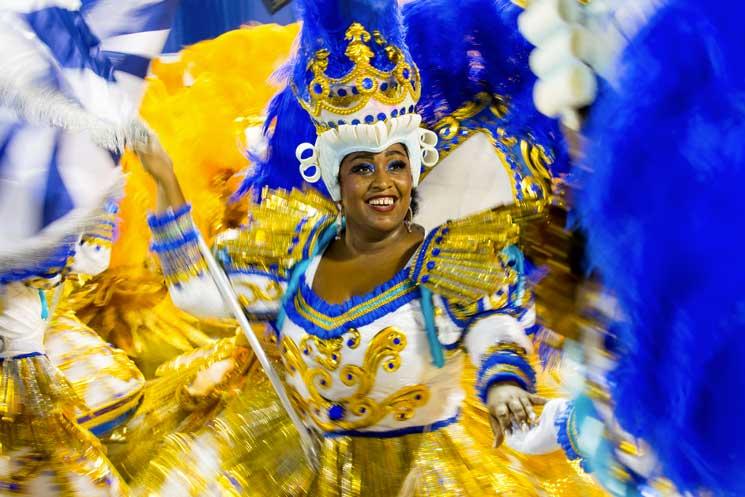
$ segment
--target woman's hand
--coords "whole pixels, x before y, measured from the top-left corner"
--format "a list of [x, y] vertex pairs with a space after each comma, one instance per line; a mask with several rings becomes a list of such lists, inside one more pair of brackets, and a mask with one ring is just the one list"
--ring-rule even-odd
[[231, 357], [215, 362], [206, 368], [199, 371], [192, 382], [184, 387], [185, 391], [194, 398], [205, 397], [214, 391], [218, 385], [223, 384], [228, 376], [236, 367], [236, 360]]
[[185, 204], [185, 199], [173, 169], [173, 163], [165, 150], [160, 143], [156, 136], [152, 135], [146, 144], [137, 149], [137, 154], [145, 170], [156, 182], [158, 189], [157, 196], [158, 211], [161, 212], [169, 208], [175, 209]]
[[537, 417], [533, 409], [534, 405], [545, 405], [546, 400], [524, 390], [512, 382], [496, 383], [490, 388], [487, 399], [487, 405], [491, 427], [495, 437], [494, 447], [498, 447], [504, 440], [505, 436], [511, 429], [514, 423], [526, 427], [533, 424]]
[[173, 164], [170, 158], [158, 139], [152, 134], [147, 143], [137, 149], [137, 154], [145, 170], [156, 182], [160, 186], [172, 180], [174, 176]]
[[254, 356], [248, 348], [237, 345], [231, 356], [215, 362], [199, 370], [190, 384], [184, 385], [181, 395], [182, 407], [191, 410], [204, 406], [225, 396], [234, 393], [239, 390], [247, 372], [253, 363]]

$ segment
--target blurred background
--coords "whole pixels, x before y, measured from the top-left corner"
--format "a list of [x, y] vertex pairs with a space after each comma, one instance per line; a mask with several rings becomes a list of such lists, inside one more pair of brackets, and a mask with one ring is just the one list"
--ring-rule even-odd
[[275, 23], [285, 25], [295, 21], [295, 15], [291, 0], [182, 0], [178, 9], [171, 33], [164, 50], [167, 53], [176, 53], [183, 47], [206, 39], [210, 39], [245, 24], [260, 23]]

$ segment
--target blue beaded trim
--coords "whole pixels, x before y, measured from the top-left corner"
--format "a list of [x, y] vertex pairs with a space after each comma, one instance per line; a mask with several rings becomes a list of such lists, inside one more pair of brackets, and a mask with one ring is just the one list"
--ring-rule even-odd
[[414, 105], [410, 105], [392, 109], [389, 113], [380, 112], [376, 114], [368, 114], [352, 121], [348, 123], [342, 119], [331, 121], [318, 121], [319, 124], [333, 130], [344, 125], [357, 125], [361, 123], [368, 124], [373, 124], [380, 121], [386, 121], [391, 118], [395, 118], [407, 114], [407, 113], [412, 114], [416, 112], [416, 109]]
[[157, 214], [152, 214], [148, 216], [147, 221], [150, 228], [154, 230], [160, 227], [162, 227], [179, 220], [186, 214], [190, 213], [191, 209], [190, 204], [185, 204], [174, 211], [167, 211]]
[[[497, 383], [507, 381], [514, 381], [524, 389], [531, 392], [535, 392], [536, 378], [536, 374], [532, 367], [525, 358], [516, 353], [505, 351], [500, 351], [482, 360], [482, 364], [477, 373], [476, 382], [476, 392], [478, 396], [483, 402], [487, 401], [488, 394], [490, 387]], [[518, 369], [522, 375], [505, 370], [500, 370], [500, 366], [513, 367]]]
[[190, 231], [182, 234], [181, 238], [177, 240], [156, 242], [153, 242], [151, 246], [151, 250], [159, 254], [176, 251], [188, 245], [197, 245], [197, 233], [194, 229]]
[[[341, 304], [330, 304], [316, 295], [307, 283], [304, 274], [300, 275], [297, 294], [285, 301], [284, 308], [287, 317], [310, 334], [326, 339], [339, 337], [352, 327], [360, 327], [373, 322], [381, 317], [394, 311], [419, 296], [418, 287], [408, 279], [408, 268], [404, 268], [390, 280], [364, 295], [353, 297]], [[349, 319], [343, 319], [344, 314], [352, 314]], [[340, 321], [341, 324], [336, 325], [332, 323]], [[375, 304], [384, 301], [380, 306]]]

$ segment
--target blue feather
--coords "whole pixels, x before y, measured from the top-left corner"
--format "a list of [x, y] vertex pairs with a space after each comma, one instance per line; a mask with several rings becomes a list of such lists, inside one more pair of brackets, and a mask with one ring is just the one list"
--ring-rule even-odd
[[517, 30], [517, 17], [522, 10], [508, 0], [467, 0], [456, 2], [445, 0], [420, 0], [407, 4], [404, 8], [404, 15], [407, 28], [407, 42], [421, 72], [424, 86], [419, 108], [426, 122], [432, 124], [459, 107], [481, 90], [513, 96], [522, 93], [531, 93], [534, 80], [527, 63], [531, 48]]
[[[287, 86], [273, 98], [268, 108], [265, 132], [269, 135], [269, 153], [267, 159], [254, 167], [231, 199], [236, 200], [251, 190], [257, 195], [263, 187], [291, 189], [295, 188], [302, 189], [307, 186], [300, 174], [298, 169], [299, 163], [295, 155], [295, 149], [303, 142], [315, 142], [316, 134], [315, 129], [308, 114], [299, 104], [291, 88]], [[319, 182], [313, 185], [326, 195], [325, 187]]]
[[615, 293], [628, 319], [619, 329], [623, 353], [612, 377], [617, 416], [625, 428], [650, 443], [662, 462], [666, 474], [685, 492], [708, 488], [715, 496], [745, 495], [745, 425], [736, 419], [745, 407], [745, 293], [745, 264], [741, 263], [745, 226], [740, 199], [745, 178], [745, 32], [732, 16], [740, 7], [733, 1], [701, 3], [694, 0], [670, 0], [639, 33], [624, 52], [618, 92], [608, 87], [592, 110], [586, 130], [590, 143], [586, 161], [594, 173], [583, 178], [578, 204], [580, 218], [589, 235], [588, 245], [591, 262], [601, 273], [605, 284]]
[[427, 126], [432, 127], [441, 119], [473, 99], [478, 92], [486, 92], [507, 97], [509, 104], [509, 114], [500, 126], [513, 136], [531, 136], [535, 142], [542, 144], [552, 150], [555, 157], [552, 171], [555, 175], [568, 171], [569, 160], [557, 122], [538, 113], [533, 104], [532, 95], [535, 77], [529, 69], [528, 60], [531, 47], [517, 30], [517, 17], [523, 11], [510, 0], [418, 0], [403, 6], [404, 21], [407, 28], [406, 40], [421, 74], [423, 89], [417, 109]]
[[[304, 0], [297, 3], [303, 24], [300, 35], [299, 52], [280, 73], [286, 83], [293, 82], [301, 97], [307, 97], [307, 86], [311, 79], [308, 66], [316, 51], [322, 48], [330, 49], [329, 73], [337, 77], [347, 72], [352, 66], [344, 53], [348, 42], [343, 36], [352, 21], [358, 21], [370, 31], [379, 30], [389, 43], [399, 46], [410, 60], [408, 45], [421, 74], [422, 96], [416, 108], [429, 128], [481, 92], [498, 93], [509, 98], [510, 114], [501, 126], [514, 136], [531, 135], [536, 142], [544, 145], [552, 151], [555, 158], [552, 168], [554, 175], [568, 170], [568, 157], [556, 122], [537, 113], [532, 100], [532, 89], [535, 79], [528, 67], [529, 46], [517, 30], [517, 17], [522, 10], [508, 0], [418, 0], [405, 5], [401, 14], [395, 0]], [[257, 192], [262, 186], [279, 187], [304, 186], [298, 171], [295, 149], [301, 142], [315, 142], [315, 130], [309, 117], [296, 101], [292, 91], [287, 88], [276, 96], [269, 108], [269, 121], [274, 128], [269, 132], [269, 158], [255, 168], [234, 197], [238, 198], [252, 188]], [[382, 48], [372, 44], [375, 51], [373, 65], [385, 70], [389, 62]], [[324, 190], [320, 182], [313, 185]]]

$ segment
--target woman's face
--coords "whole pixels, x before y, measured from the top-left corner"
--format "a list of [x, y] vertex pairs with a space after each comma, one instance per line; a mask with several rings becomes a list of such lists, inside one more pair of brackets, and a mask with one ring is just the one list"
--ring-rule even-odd
[[347, 155], [341, 163], [339, 175], [342, 208], [348, 225], [366, 229], [380, 233], [390, 232], [400, 227], [405, 219], [411, 202], [412, 178], [409, 159], [405, 147], [401, 144], [395, 144], [380, 153], [357, 152]]

